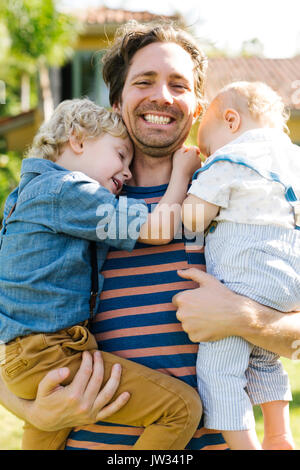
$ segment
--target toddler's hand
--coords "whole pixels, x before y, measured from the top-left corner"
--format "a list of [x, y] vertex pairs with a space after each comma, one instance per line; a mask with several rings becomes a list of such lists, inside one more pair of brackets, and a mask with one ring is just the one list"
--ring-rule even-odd
[[190, 180], [195, 171], [201, 167], [200, 151], [197, 146], [193, 146], [189, 147], [183, 146], [174, 153], [173, 158], [173, 171], [180, 171], [181, 175], [188, 177]]

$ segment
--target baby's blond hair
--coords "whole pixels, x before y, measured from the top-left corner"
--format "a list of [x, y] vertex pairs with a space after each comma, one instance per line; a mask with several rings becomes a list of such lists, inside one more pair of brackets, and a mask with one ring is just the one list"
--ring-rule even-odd
[[239, 112], [244, 113], [246, 108], [254, 120], [258, 120], [261, 124], [273, 127], [279, 127], [288, 131], [286, 123], [289, 117], [282, 99], [281, 96], [265, 83], [257, 81], [255, 82], [239, 81], [228, 84], [220, 90], [216, 98], [222, 105], [221, 107], [226, 107], [231, 106]]
[[108, 111], [104, 108], [97, 105], [88, 99], [80, 99], [66, 100], [60, 103], [55, 110], [49, 121], [43, 123], [36, 135], [30, 148], [27, 153], [27, 157], [31, 157], [42, 158], [54, 161], [60, 156], [63, 147], [68, 141], [71, 135], [74, 134], [79, 138], [97, 137], [104, 133], [108, 133], [115, 137], [119, 137], [124, 138], [128, 137], [127, 130], [121, 118], [117, 113]]

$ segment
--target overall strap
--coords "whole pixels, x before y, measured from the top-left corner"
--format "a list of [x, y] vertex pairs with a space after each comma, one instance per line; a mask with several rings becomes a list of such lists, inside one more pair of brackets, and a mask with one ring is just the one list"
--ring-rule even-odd
[[89, 307], [90, 305], [90, 314], [89, 321], [91, 321], [94, 315], [94, 311], [98, 294], [99, 285], [98, 274], [97, 248], [96, 243], [95, 241], [91, 241], [90, 244], [90, 259], [92, 271], [91, 272], [91, 289]]
[[7, 217], [5, 218], [7, 219], [11, 216], [14, 211], [16, 207], [16, 203], [15, 203], [10, 210]]
[[6, 221], [10, 218], [14, 211], [16, 207], [16, 203], [15, 203], [10, 210], [7, 216], [4, 221], [3, 228], [3, 235], [6, 231]]

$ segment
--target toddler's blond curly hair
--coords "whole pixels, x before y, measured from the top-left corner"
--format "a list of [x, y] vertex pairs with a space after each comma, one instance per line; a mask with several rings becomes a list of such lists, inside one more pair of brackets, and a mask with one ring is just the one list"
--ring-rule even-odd
[[104, 133], [108, 133], [115, 137], [119, 137], [124, 138], [128, 137], [127, 129], [119, 115], [95, 104], [87, 98], [80, 99], [66, 100], [60, 103], [55, 110], [49, 121], [43, 123], [40, 128], [35, 137], [32, 144], [27, 153], [27, 157], [43, 158], [55, 162], [60, 155], [64, 146], [68, 141], [72, 134], [76, 135], [79, 139], [84, 138], [97, 137]]

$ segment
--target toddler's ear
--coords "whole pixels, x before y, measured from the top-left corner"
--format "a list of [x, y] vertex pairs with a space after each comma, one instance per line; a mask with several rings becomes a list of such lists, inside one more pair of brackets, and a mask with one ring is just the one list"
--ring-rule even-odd
[[224, 112], [223, 114], [223, 118], [227, 127], [227, 129], [232, 133], [236, 133], [239, 129], [241, 124], [241, 120], [240, 115], [235, 109], [231, 108], [227, 108]]
[[79, 155], [83, 153], [83, 140], [84, 139], [80, 138], [74, 134], [70, 134], [72, 135], [69, 138], [69, 144], [72, 150], [75, 154]]

